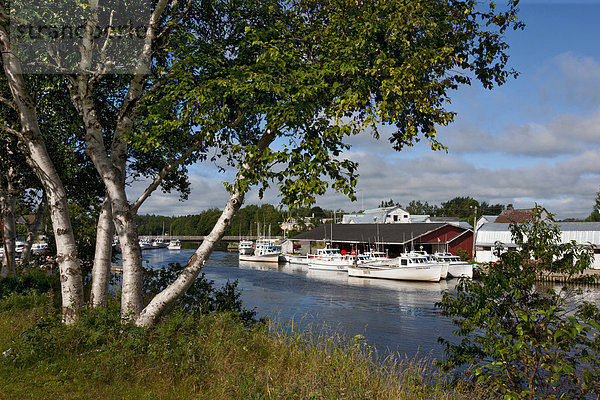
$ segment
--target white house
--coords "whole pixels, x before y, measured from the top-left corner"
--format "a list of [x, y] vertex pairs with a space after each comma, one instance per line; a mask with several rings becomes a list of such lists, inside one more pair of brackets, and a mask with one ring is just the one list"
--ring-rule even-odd
[[[498, 259], [494, 254], [497, 242], [502, 243], [505, 248], [514, 247], [508, 223], [486, 223], [477, 229], [476, 238], [476, 262], [494, 262]], [[592, 244], [595, 256], [591, 267], [595, 269], [600, 269], [600, 228], [600, 222], [557, 222], [561, 232], [561, 241], [564, 243], [574, 241], [582, 245]]]
[[411, 222], [409, 213], [400, 207], [394, 206], [396, 207], [385, 207], [366, 210], [360, 213], [344, 214], [342, 220], [341, 224], [370, 224], [377, 223], [381, 224], [400, 223], [409, 223]]

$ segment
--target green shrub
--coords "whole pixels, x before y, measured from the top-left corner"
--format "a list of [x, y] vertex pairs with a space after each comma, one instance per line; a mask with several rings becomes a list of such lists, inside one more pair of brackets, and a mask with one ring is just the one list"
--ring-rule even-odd
[[447, 360], [439, 363], [445, 369], [468, 365], [468, 376], [478, 381], [495, 394], [508, 399], [532, 398], [586, 398], [600, 393], [600, 335], [600, 310], [595, 305], [585, 302], [576, 287], [566, 285], [558, 289], [536, 285], [536, 280], [554, 273], [561, 273], [571, 281], [584, 281], [576, 276], [589, 267], [593, 253], [591, 247], [582, 247], [574, 243], [562, 243], [557, 225], [541, 220], [539, 207], [532, 221], [526, 224], [512, 224], [510, 229], [516, 247], [504, 252], [501, 248], [497, 253], [501, 261], [489, 265], [489, 269], [476, 280], [460, 280], [455, 293], [445, 292], [439, 305], [444, 316], [450, 316], [457, 327], [455, 334], [462, 338], [458, 343], [453, 340], [439, 339], [446, 347]]
[[59, 290], [59, 279], [57, 275], [48, 275], [45, 271], [37, 269], [26, 275], [20, 275], [15, 277], [11, 276], [3, 278], [0, 278], [0, 299], [12, 293], [17, 293], [22, 294], [30, 291], [34, 291], [38, 293], [45, 293], [52, 289], [58, 292]]
[[[235, 314], [244, 322], [249, 323], [255, 321], [256, 312], [253, 310], [248, 310], [244, 308], [241, 300], [241, 294], [237, 287], [237, 281], [231, 282], [227, 281], [221, 288], [215, 288], [214, 281], [207, 279], [203, 272], [178, 301], [173, 308], [178, 308], [189, 312], [207, 314], [215, 312], [231, 312]], [[163, 267], [159, 269], [144, 269], [144, 287], [149, 299], [164, 289], [175, 280], [184, 268], [180, 263], [172, 263], [167, 267]]]

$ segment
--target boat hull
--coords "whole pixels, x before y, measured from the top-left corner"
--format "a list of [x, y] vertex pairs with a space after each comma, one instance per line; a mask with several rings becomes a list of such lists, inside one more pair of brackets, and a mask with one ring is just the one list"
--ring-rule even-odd
[[350, 266], [354, 265], [354, 261], [350, 260], [330, 260], [308, 259], [308, 268], [311, 269], [321, 270], [340, 271], [347, 271]]
[[307, 256], [295, 255], [287, 254], [283, 254], [282, 257], [287, 263], [299, 265], [308, 265], [309, 261]]
[[253, 255], [246, 255], [240, 254], [239, 257], [239, 261], [254, 262], [274, 263], [278, 263], [279, 261], [279, 254], [273, 254], [257, 255], [251, 254]]
[[378, 267], [372, 266], [352, 267], [348, 268], [348, 275], [352, 277], [373, 278], [399, 280], [439, 282], [442, 269], [442, 265], [431, 265], [427, 266], [411, 266], [389, 267]]
[[464, 277], [473, 279], [473, 264], [463, 263], [465, 264], [450, 264], [448, 269], [448, 273], [449, 277], [458, 278]]
[[440, 278], [443, 279], [447, 279], [448, 277], [449, 267], [449, 263], [440, 263], [441, 267], [442, 267], [441, 272]]

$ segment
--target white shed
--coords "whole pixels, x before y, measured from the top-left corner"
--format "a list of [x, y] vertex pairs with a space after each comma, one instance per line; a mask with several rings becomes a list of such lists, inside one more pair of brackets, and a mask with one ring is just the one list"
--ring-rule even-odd
[[[494, 253], [497, 242], [501, 243], [506, 247], [514, 247], [508, 223], [485, 223], [477, 230], [476, 237], [476, 262], [493, 262], [498, 260]], [[584, 245], [591, 244], [594, 248], [595, 257], [591, 267], [595, 269], [600, 269], [600, 222], [561, 222], [557, 224], [561, 232], [561, 241], [564, 243], [574, 241], [579, 244]]]

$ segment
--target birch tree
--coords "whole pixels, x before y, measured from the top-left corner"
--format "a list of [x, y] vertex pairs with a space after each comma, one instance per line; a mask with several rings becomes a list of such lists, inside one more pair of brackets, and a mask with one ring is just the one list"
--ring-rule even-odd
[[[111, 21], [115, 13], [93, 0], [85, 2], [84, 27], [74, 68], [66, 68], [68, 57], [57, 63], [53, 53], [38, 57], [64, 76], [85, 131], [86, 150], [104, 183], [123, 254], [122, 314], [140, 325], [151, 325], [191, 285], [244, 201], [247, 190], [256, 186], [260, 193], [273, 184], [279, 188], [283, 202], [291, 207], [310, 204], [330, 187], [354, 198], [353, 188], [356, 182], [356, 164], [343, 158], [347, 136], [367, 132], [378, 138], [381, 125], [393, 128], [391, 144], [397, 151], [424, 138], [433, 150], [446, 149], [436, 136], [436, 126], [451, 124], [455, 114], [445, 109], [452, 91], [477, 79], [489, 89], [515, 73], [507, 68], [507, 46], [502, 36], [505, 29], [521, 27], [516, 20], [516, 1], [510, 1], [507, 8], [498, 11], [492, 2], [441, 0], [405, 2], [295, 0], [291, 2], [238, 0], [234, 1], [153, 1], [144, 25], [143, 40], [139, 49], [130, 48], [129, 72], [115, 77], [116, 57], [122, 49], [114, 45], [118, 34], [101, 26], [102, 19]], [[143, 307], [141, 261], [134, 216], [145, 200], [161, 185], [165, 191], [177, 185], [185, 190], [185, 166], [194, 161], [208, 160], [237, 173], [226, 185], [230, 197], [217, 224], [189, 261], [179, 279]], [[130, 202], [124, 189], [132, 168], [150, 176], [151, 183], [138, 199]], [[35, 126], [37, 116], [24, 104], [23, 122]], [[104, 106], [118, 110], [111, 124], [102, 121]], [[19, 69], [19, 61], [9, 57], [11, 68], [4, 68], [7, 75]], [[20, 95], [24, 87], [15, 79], [13, 97]], [[114, 92], [98, 90], [105, 85], [116, 85]]]

